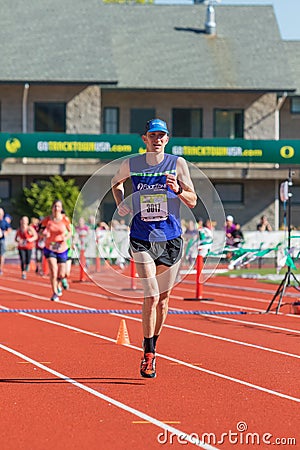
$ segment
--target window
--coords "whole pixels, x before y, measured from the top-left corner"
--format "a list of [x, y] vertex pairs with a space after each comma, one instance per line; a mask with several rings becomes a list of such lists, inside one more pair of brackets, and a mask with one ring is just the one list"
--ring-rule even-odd
[[299, 186], [293, 185], [290, 190], [292, 195], [291, 200], [291, 204], [294, 204], [299, 205], [300, 203], [300, 186], [298, 185]]
[[10, 199], [11, 195], [11, 189], [10, 180], [5, 179], [1, 179], [0, 182], [0, 199], [6, 200], [4, 199]]
[[300, 114], [300, 96], [296, 96], [291, 98], [291, 113], [294, 114]]
[[34, 127], [36, 132], [66, 132], [66, 104], [61, 102], [52, 102], [50, 103], [34, 103], [34, 119], [35, 123]]
[[156, 113], [155, 109], [150, 108], [148, 109], [144, 108], [146, 109], [131, 109], [130, 112], [130, 133], [134, 133], [143, 134], [145, 129], [146, 122], [151, 119], [155, 118]]
[[[233, 184], [225, 183], [215, 183], [215, 188], [219, 196], [222, 203], [243, 203], [244, 199], [244, 188], [243, 184], [239, 183], [231, 183]], [[218, 202], [217, 198], [215, 198], [213, 202]]]
[[119, 108], [115, 107], [105, 107], [103, 113], [103, 132], [107, 134], [115, 134], [119, 133]]
[[202, 137], [202, 109], [185, 109], [177, 108], [172, 110], [172, 135], [175, 137]]
[[243, 134], [244, 124], [244, 116], [242, 110], [224, 110], [216, 109], [214, 113], [214, 137], [221, 138], [243, 138], [244, 132]]

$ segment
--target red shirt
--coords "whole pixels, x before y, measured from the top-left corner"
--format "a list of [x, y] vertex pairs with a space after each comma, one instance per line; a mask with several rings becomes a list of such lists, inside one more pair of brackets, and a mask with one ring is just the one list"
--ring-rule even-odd
[[63, 214], [61, 220], [56, 220], [49, 216], [42, 220], [41, 227], [46, 227], [43, 233], [46, 237], [45, 248], [49, 249], [58, 253], [62, 253], [68, 249], [67, 243], [66, 242], [66, 238], [69, 231], [71, 231], [71, 226], [69, 218]]
[[[37, 237], [35, 230], [30, 226], [25, 230], [22, 230], [19, 228], [16, 233], [16, 240], [18, 243], [18, 249], [25, 249], [30, 250], [34, 248]], [[36, 238], [32, 240], [33, 236], [34, 237]], [[27, 240], [31, 239], [30, 240], [30, 241]]]

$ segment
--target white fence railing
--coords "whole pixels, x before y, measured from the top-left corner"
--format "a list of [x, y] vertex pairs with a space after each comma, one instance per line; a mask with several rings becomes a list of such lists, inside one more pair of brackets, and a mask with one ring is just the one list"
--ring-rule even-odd
[[[74, 237], [75, 246], [78, 251], [75, 252], [75, 257], [79, 255], [81, 247], [84, 246], [85, 254], [86, 258], [94, 258], [98, 257], [109, 260], [123, 261], [130, 258], [128, 251], [129, 241], [129, 235], [128, 230], [104, 230], [96, 231], [90, 229], [83, 241], [79, 239], [77, 232]], [[265, 249], [274, 248], [280, 244], [282, 248], [286, 248], [287, 244], [287, 232], [283, 231], [273, 232], [266, 232], [250, 231], [244, 233], [244, 239], [243, 248], [254, 249]], [[18, 259], [18, 253], [15, 240], [16, 231], [12, 230], [6, 238], [6, 248], [7, 246], [6, 257], [9, 259]], [[221, 253], [224, 245], [224, 232], [220, 231], [214, 231], [213, 236], [212, 252]], [[300, 231], [295, 230], [291, 234], [291, 253], [293, 257], [297, 257], [300, 251]], [[193, 246], [189, 238], [185, 237], [185, 258], [194, 258], [197, 251], [197, 242]], [[266, 258], [272, 258], [276, 257], [276, 252], [272, 251], [263, 256]]]

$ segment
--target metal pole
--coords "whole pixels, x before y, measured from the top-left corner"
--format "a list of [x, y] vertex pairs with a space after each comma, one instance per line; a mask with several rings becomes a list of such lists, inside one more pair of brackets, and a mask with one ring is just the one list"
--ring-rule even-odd
[[30, 87], [29, 83], [25, 83], [23, 92], [22, 111], [22, 131], [23, 133], [27, 133], [27, 104], [29, 88]]

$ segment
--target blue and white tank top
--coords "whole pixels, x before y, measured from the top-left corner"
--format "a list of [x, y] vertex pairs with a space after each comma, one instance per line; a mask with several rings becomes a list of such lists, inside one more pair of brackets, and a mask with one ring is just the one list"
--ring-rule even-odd
[[129, 161], [130, 173], [133, 189], [132, 202], [134, 215], [132, 220], [130, 236], [134, 238], [146, 241], [161, 242], [179, 237], [182, 233], [180, 215], [180, 200], [166, 184], [166, 174], [169, 173], [176, 175], [176, 165], [178, 157], [174, 155], [164, 154], [164, 158], [162, 162], [154, 166], [148, 165], [146, 161], [146, 154], [131, 157]]

